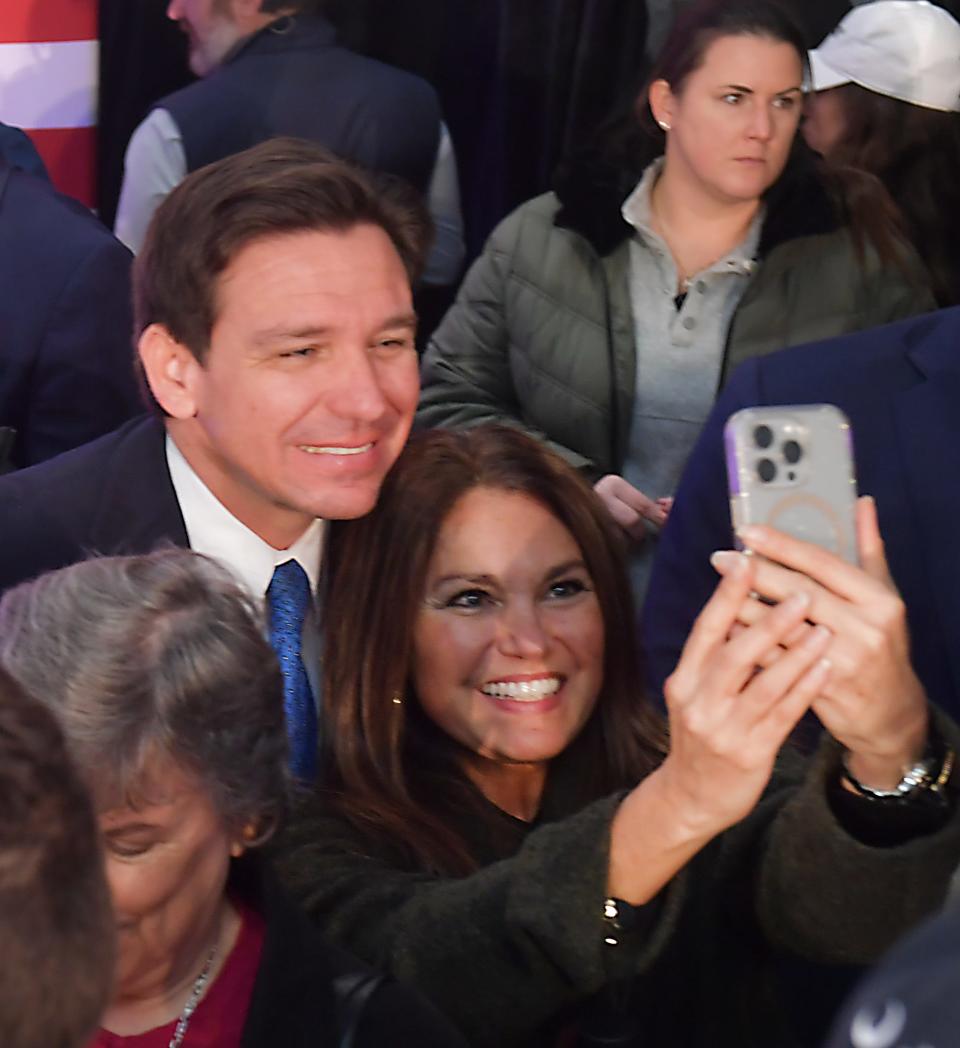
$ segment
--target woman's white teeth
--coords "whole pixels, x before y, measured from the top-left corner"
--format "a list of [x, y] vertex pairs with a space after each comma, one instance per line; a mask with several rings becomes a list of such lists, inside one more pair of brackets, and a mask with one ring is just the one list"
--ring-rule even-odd
[[301, 445], [301, 449], [310, 454], [323, 454], [347, 456], [360, 454], [370, 450], [373, 446], [372, 442], [358, 447], [317, 446]]
[[512, 682], [493, 682], [483, 685], [480, 690], [491, 697], [504, 698], [520, 701], [537, 701], [558, 691], [561, 685], [561, 680], [557, 676], [535, 680]]

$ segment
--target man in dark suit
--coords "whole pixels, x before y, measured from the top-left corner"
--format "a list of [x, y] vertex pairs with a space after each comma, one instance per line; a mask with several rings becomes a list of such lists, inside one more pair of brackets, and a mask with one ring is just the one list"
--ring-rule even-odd
[[960, 479], [960, 307], [812, 345], [796, 347], [745, 364], [736, 372], [718, 400], [686, 468], [667, 527], [663, 532], [643, 616], [643, 631], [653, 684], [659, 688], [673, 669], [692, 624], [718, 580], [709, 562], [711, 552], [733, 547], [722, 431], [728, 416], [741, 408], [755, 405], [829, 403], [838, 405], [851, 419], [860, 492], [875, 497], [891, 572], [907, 607], [915, 667], [930, 699], [955, 716], [960, 716]]
[[130, 288], [131, 254], [80, 204], [55, 192], [48, 183], [0, 161], [0, 427], [14, 430], [12, 445], [0, 469], [34, 464], [102, 435], [143, 410], [132, 367]]
[[94, 442], [41, 465], [0, 479], [0, 589], [90, 555], [146, 552], [165, 542], [188, 546], [222, 561], [268, 614], [270, 635], [283, 665], [296, 773], [311, 777], [316, 748], [315, 703], [318, 635], [312, 619], [325, 520], [362, 516], [374, 506], [383, 478], [406, 442], [419, 390], [411, 285], [424, 265], [430, 221], [418, 198], [395, 185], [379, 192], [372, 179], [309, 142], [278, 138], [203, 168], [186, 179], [160, 206], [136, 263], [134, 302], [139, 364], [158, 411]]

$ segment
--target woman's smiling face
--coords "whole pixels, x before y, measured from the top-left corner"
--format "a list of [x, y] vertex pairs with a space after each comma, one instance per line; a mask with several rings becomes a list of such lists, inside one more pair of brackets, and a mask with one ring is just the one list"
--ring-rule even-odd
[[595, 707], [603, 677], [604, 629], [600, 607], [581, 551], [570, 532], [542, 504], [523, 494], [481, 487], [464, 494], [444, 520], [428, 569], [423, 603], [414, 628], [413, 681], [422, 708], [440, 728], [470, 752], [499, 764], [544, 764], [564, 750], [583, 727]]

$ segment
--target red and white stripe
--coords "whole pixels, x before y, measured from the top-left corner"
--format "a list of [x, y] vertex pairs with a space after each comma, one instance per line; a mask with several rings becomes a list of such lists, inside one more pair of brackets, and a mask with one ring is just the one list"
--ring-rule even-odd
[[95, 135], [98, 73], [97, 0], [0, 0], [0, 120], [28, 131], [59, 189], [89, 204], [93, 204], [95, 180]]

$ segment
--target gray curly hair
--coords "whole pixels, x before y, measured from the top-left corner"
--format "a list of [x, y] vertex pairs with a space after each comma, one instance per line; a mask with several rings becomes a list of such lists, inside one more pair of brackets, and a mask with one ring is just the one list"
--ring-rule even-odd
[[73, 758], [101, 807], [144, 802], [150, 763], [165, 756], [198, 777], [225, 823], [232, 827], [255, 826], [260, 843], [274, 831], [284, 813], [288, 784], [281, 675], [272, 649], [262, 635], [253, 604], [225, 570], [211, 560], [185, 550], [171, 549], [141, 556], [97, 558], [56, 571], [12, 589], [0, 600], [0, 663], [27, 690], [57, 715]]

